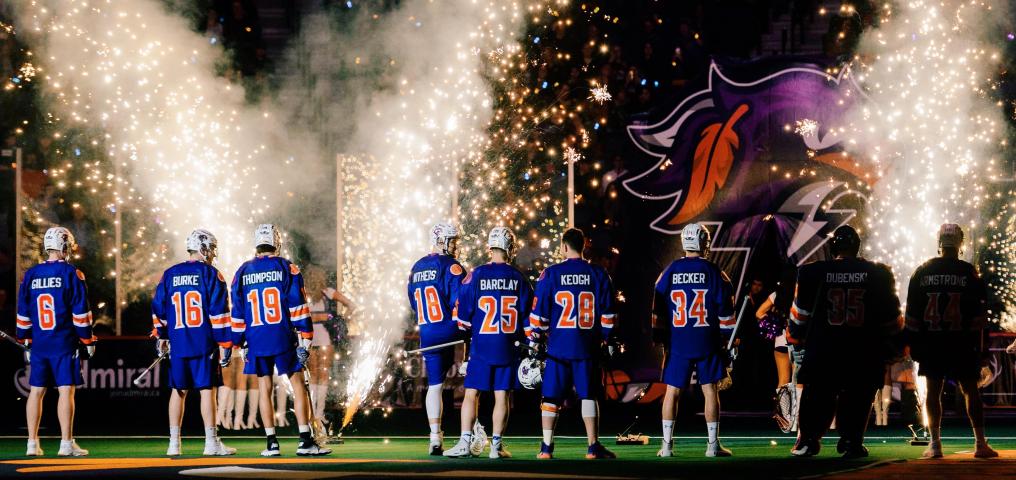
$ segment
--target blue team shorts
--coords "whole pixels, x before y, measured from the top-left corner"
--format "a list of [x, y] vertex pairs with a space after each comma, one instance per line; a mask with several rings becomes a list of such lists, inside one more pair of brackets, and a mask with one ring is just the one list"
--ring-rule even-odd
[[50, 387], [77, 386], [83, 384], [80, 359], [75, 351], [67, 354], [49, 357], [33, 354], [30, 358], [30, 386], [35, 387]]
[[599, 363], [595, 359], [571, 360], [563, 360], [559, 361], [551, 358], [547, 358], [542, 376], [542, 397], [553, 399], [564, 399], [573, 385], [579, 399], [595, 399], [599, 394], [602, 384], [602, 378]]
[[260, 356], [256, 356], [249, 355], [243, 371], [244, 374], [252, 374], [260, 377], [273, 375], [275, 369], [277, 369], [279, 375], [289, 376], [294, 373], [300, 372], [302, 368], [296, 354], [296, 350], [294, 349], [276, 355]]
[[514, 363], [507, 365], [492, 365], [481, 359], [470, 358], [468, 362], [466, 376], [464, 382], [464, 387], [474, 389], [481, 391], [509, 391], [517, 388], [517, 371], [518, 365]]
[[428, 385], [434, 385], [442, 383], [445, 379], [449, 370], [454, 363], [455, 355], [455, 347], [446, 347], [437, 351], [425, 352], [423, 355], [428, 383]]
[[213, 388], [223, 385], [217, 349], [210, 354], [194, 357], [181, 357], [170, 354], [169, 363], [169, 387], [177, 390], [185, 390], [196, 389], [200, 390]]
[[671, 386], [683, 389], [689, 387], [691, 375], [693, 371], [697, 373], [697, 381], [699, 385], [715, 383], [724, 378], [726, 374], [724, 360], [720, 354], [712, 353], [703, 358], [686, 358], [669, 355], [663, 371], [663, 382]]

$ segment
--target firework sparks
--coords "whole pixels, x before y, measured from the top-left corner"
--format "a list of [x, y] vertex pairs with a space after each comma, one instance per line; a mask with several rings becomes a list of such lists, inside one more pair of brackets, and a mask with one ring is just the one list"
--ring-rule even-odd
[[810, 119], [803, 119], [795, 122], [795, 126], [794, 133], [799, 135], [805, 137], [813, 136], [817, 134], [819, 124], [815, 121]]
[[611, 100], [612, 97], [608, 90], [606, 84], [601, 86], [593, 87], [590, 91], [590, 95], [588, 99], [592, 100], [599, 104], [602, 104]]

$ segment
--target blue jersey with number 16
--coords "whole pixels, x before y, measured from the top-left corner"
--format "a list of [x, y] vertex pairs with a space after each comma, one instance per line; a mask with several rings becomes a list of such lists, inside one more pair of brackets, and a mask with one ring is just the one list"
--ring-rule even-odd
[[228, 288], [222, 274], [213, 266], [198, 261], [186, 261], [173, 266], [166, 270], [155, 291], [152, 302], [153, 325], [156, 336], [161, 339], [169, 339], [172, 353], [175, 357], [190, 358], [208, 355], [218, 346], [231, 347], [230, 316], [228, 305]]

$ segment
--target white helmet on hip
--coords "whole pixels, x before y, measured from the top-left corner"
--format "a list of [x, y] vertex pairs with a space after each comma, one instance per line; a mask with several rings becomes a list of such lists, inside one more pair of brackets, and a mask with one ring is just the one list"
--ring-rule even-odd
[[74, 249], [75, 243], [73, 234], [66, 227], [56, 226], [48, 229], [45, 233], [43, 243], [45, 251], [56, 251], [68, 254]]
[[946, 223], [941, 225], [938, 235], [939, 248], [952, 248], [959, 249], [962, 245], [964, 238], [964, 233], [961, 227], [956, 224]]
[[277, 253], [281, 250], [282, 242], [281, 234], [278, 228], [272, 224], [261, 224], [257, 226], [254, 235], [254, 244], [255, 248], [262, 246], [270, 246], [274, 248]]
[[434, 225], [430, 233], [430, 237], [431, 245], [446, 255], [455, 256], [457, 248], [457, 240], [459, 236], [459, 231], [453, 224], [441, 222]]
[[515, 247], [515, 236], [508, 227], [499, 226], [494, 228], [489, 232], [487, 244], [489, 248], [496, 248], [505, 251], [510, 258], [514, 255]]
[[683, 228], [681, 234], [682, 247], [687, 252], [703, 252], [709, 248], [710, 242], [710, 234], [708, 230], [700, 224], [694, 223], [690, 223]]
[[520, 384], [526, 389], [533, 390], [542, 383], [542, 370], [545, 363], [534, 357], [528, 357], [523, 359], [519, 365], [517, 373]]
[[217, 239], [212, 233], [204, 229], [194, 229], [186, 239], [186, 248], [189, 253], [199, 253], [204, 261], [209, 261], [209, 257], [213, 258], [217, 256]]

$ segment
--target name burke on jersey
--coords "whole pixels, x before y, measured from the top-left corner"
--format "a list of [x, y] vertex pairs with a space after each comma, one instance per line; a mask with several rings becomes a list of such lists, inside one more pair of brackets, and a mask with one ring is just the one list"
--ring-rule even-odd
[[243, 275], [242, 278], [243, 284], [247, 285], [266, 282], [279, 282], [283, 281], [283, 272], [278, 270], [271, 270], [273, 271], [257, 272]]
[[62, 279], [59, 277], [46, 277], [44, 278], [34, 278], [31, 283], [31, 289], [39, 289], [62, 288]]
[[183, 275], [181, 276], [173, 276], [172, 283], [173, 287], [182, 286], [199, 286], [199, 275]]
[[517, 290], [518, 288], [519, 281], [515, 279], [497, 278], [491, 279], [480, 279], [480, 290]]

